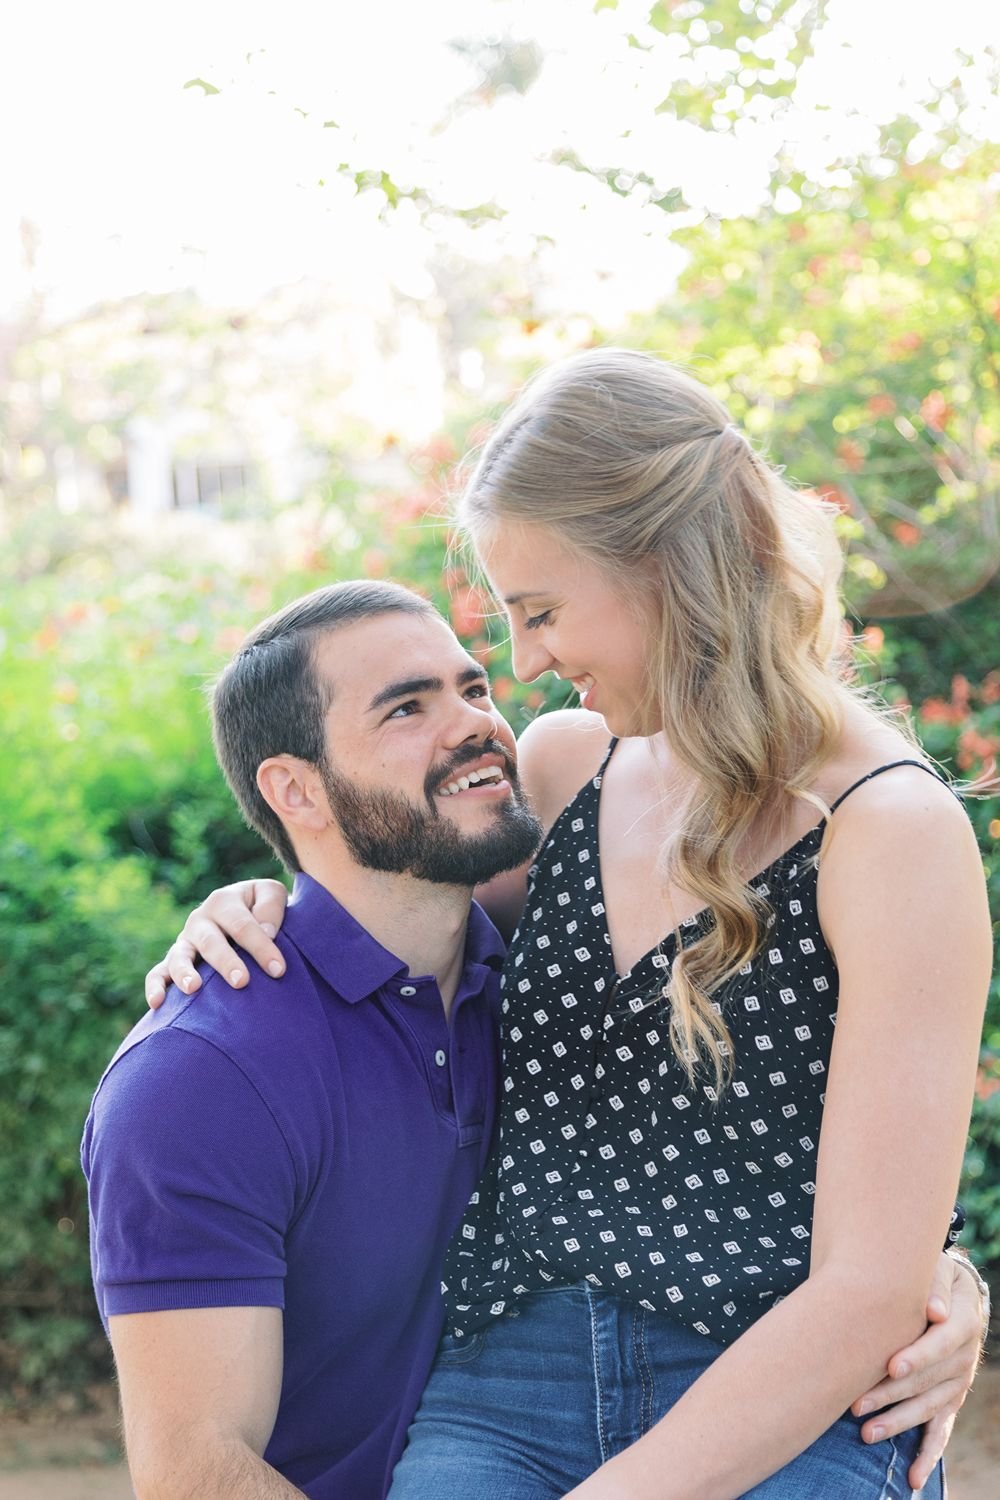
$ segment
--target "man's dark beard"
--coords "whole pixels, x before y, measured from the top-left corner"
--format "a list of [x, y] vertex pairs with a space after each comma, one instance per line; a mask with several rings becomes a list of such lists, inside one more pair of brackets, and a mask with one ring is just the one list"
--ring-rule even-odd
[[[514, 770], [504, 748], [496, 741], [460, 750], [446, 766], [434, 768], [425, 781], [426, 809], [393, 792], [361, 789], [327, 764], [319, 767], [332, 812], [356, 861], [363, 867], [390, 873], [406, 873], [428, 882], [471, 887], [523, 863], [537, 850], [543, 834], [541, 823], [522, 799]], [[497, 806], [491, 827], [479, 834], [465, 835], [437, 810], [438, 787], [461, 774], [461, 767], [479, 761], [486, 753], [504, 756], [504, 773], [512, 788], [512, 796]]]

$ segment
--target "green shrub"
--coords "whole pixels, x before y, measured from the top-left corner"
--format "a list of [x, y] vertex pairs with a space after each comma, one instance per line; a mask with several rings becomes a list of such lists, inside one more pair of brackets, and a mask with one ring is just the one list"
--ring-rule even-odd
[[[84, 1189], [77, 1148], [92, 1089], [121, 1038], [142, 1012], [141, 975], [172, 938], [190, 905], [221, 881], [276, 871], [269, 852], [241, 821], [212, 757], [203, 687], [254, 621], [293, 596], [330, 579], [378, 572], [410, 582], [436, 599], [474, 652], [489, 660], [498, 700], [516, 728], [568, 698], [565, 683], [516, 684], [502, 625], [448, 549], [447, 529], [434, 518], [452, 449], [444, 447], [425, 462], [420, 486], [412, 495], [361, 497], [354, 532], [326, 510], [287, 515], [251, 531], [224, 527], [197, 540], [191, 551], [236, 549], [244, 561], [180, 564], [158, 557], [155, 544], [107, 531], [98, 542], [59, 532], [60, 550], [0, 601], [0, 724], [11, 773], [0, 779], [0, 1101], [0, 1193], [6, 1209], [0, 1264], [5, 1293], [0, 1339], [0, 1376], [8, 1393], [82, 1387], [108, 1360], [90, 1289]], [[899, 681], [916, 706], [917, 726], [929, 751], [960, 775], [973, 775], [1000, 736], [1000, 686], [991, 599], [984, 595], [943, 616], [871, 626], [866, 635], [873, 671]], [[993, 985], [962, 1196], [971, 1217], [966, 1241], [982, 1264], [1000, 1260], [1000, 985]], [[1000, 807], [971, 802], [995, 912], [1000, 913]], [[301, 538], [276, 559], [272, 532]]]

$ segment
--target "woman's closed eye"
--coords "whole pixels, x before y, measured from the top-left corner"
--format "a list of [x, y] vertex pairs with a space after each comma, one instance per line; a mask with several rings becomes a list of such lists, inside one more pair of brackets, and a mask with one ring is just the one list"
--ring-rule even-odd
[[536, 629], [550, 622], [552, 612], [551, 608], [542, 612], [535, 616], [529, 617], [524, 620], [524, 629]]

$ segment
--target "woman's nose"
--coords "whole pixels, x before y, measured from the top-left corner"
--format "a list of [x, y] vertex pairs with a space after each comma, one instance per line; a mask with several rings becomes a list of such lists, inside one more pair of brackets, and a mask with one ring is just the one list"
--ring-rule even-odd
[[555, 659], [539, 640], [528, 635], [522, 630], [514, 631], [512, 638], [512, 662], [514, 673], [519, 680], [526, 683], [533, 681], [546, 671], [554, 669]]

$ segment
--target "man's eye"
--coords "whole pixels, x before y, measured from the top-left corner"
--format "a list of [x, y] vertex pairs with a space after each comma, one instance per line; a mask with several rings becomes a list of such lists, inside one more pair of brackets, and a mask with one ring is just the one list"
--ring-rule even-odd
[[537, 615], [527, 618], [524, 623], [526, 629], [536, 629], [549, 622], [552, 612], [551, 610], [547, 610]]
[[388, 719], [408, 717], [417, 711], [419, 706], [416, 700], [411, 700], [397, 706], [387, 717]]
[[468, 690], [468, 695], [473, 697], [488, 698], [490, 695], [490, 689], [488, 685], [484, 683], [478, 683], [472, 685]]

